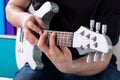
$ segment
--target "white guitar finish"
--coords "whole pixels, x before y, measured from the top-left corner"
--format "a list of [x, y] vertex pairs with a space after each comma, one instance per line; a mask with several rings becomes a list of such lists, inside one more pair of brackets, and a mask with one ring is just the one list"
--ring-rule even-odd
[[[37, 67], [40, 67], [38, 68], [42, 69], [44, 65], [42, 64], [41, 55], [42, 57], [42, 53], [38, 48], [36, 51], [37, 46], [34, 46], [29, 43], [24, 37], [24, 34], [21, 28], [18, 28], [17, 32], [16, 47], [16, 59], [17, 65], [19, 69], [23, 67], [26, 62], [28, 62], [33, 70], [34, 69]], [[29, 14], [30, 13], [37, 16], [42, 18], [45, 23], [47, 28], [49, 29], [49, 23], [51, 19], [54, 15], [54, 14], [58, 13], [59, 9], [57, 5], [58, 4], [56, 4], [52, 2], [46, 1], [48, 2], [46, 2], [36, 11], [35, 12], [32, 5], [30, 5], [30, 6], [28, 10], [29, 10]], [[39, 59], [40, 60], [35, 62], [35, 58], [33, 57], [38, 57]], [[37, 52], [38, 53], [40, 54], [36, 56], [36, 55], [33, 54]]]
[[[74, 31], [73, 42], [73, 47], [77, 48], [78, 50], [79, 48], [80, 55], [85, 55], [83, 54], [87, 53], [91, 51], [92, 52], [97, 51], [105, 53], [111, 52], [112, 48], [112, 46], [110, 45], [112, 45], [108, 37], [100, 34], [98, 33], [96, 33], [88, 29], [83, 26], [81, 26], [75, 33]], [[80, 48], [81, 46], [83, 49], [82, 51]], [[95, 39], [96, 37], [96, 41]]]
[[[83, 26], [79, 26], [81, 27], [75, 32], [74, 33], [70, 32], [55, 31], [59, 33], [57, 35], [58, 40], [57, 42], [58, 44], [56, 45], [60, 46], [58, 45], [62, 46], [73, 47], [77, 49], [80, 55], [84, 55], [89, 53], [90, 52], [99, 51], [105, 53], [107, 53], [111, 51], [112, 49], [112, 45], [110, 39], [105, 35], [100, 34], [92, 31], [88, 29]], [[37, 47], [32, 45], [24, 38], [24, 34], [21, 28], [19, 28], [17, 32], [16, 47], [16, 59], [18, 67], [19, 68], [20, 68], [27, 62], [29, 63], [32, 69], [39, 68], [37, 69], [41, 69], [45, 66], [44, 65], [42, 62], [42, 53]], [[46, 2], [36, 11], [35, 12], [31, 4], [29, 11], [32, 14], [42, 18], [43, 21], [48, 29], [49, 29], [49, 25], [50, 21], [55, 14], [58, 13], [59, 9], [57, 5], [57, 4], [48, 1]], [[47, 31], [51, 33], [53, 31], [49, 31], [49, 30]], [[65, 44], [64, 45], [64, 41], [67, 41], [69, 42], [65, 42]], [[62, 40], [61, 37], [59, 37], [59, 35], [62, 36]]]

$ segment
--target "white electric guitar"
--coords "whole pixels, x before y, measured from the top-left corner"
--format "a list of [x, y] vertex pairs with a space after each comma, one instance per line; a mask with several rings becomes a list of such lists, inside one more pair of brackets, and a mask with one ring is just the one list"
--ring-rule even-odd
[[[101, 33], [95, 32], [92, 29], [94, 26], [94, 21], [91, 21], [90, 26], [91, 28], [90, 30], [84, 27], [85, 26], [80, 26], [80, 27], [77, 31], [73, 33], [73, 32], [54, 31], [50, 31], [49, 28], [49, 24], [52, 18], [55, 14], [59, 12], [59, 8], [57, 4], [52, 2], [47, 1], [36, 11], [35, 12], [32, 6], [32, 4], [28, 11], [32, 14], [42, 18], [44, 22], [48, 29], [44, 31], [48, 31], [49, 34], [48, 39], [52, 32], [56, 32], [57, 33], [56, 40], [56, 45], [60, 46], [64, 46], [76, 48], [78, 51], [80, 55], [84, 55], [89, 53], [98, 51], [103, 53], [107, 53], [111, 51], [112, 49], [112, 45], [110, 40], [109, 37], [104, 34], [100, 34]], [[35, 69], [37, 67], [38, 69], [42, 69], [44, 66], [44, 64], [42, 62], [42, 53], [37, 47], [32, 45], [24, 38], [24, 34], [21, 28], [19, 28], [17, 32], [16, 47], [16, 59], [18, 67], [19, 68], [21, 68], [27, 62], [29, 63], [32, 69]], [[103, 30], [103, 33], [106, 31], [104, 30]]]

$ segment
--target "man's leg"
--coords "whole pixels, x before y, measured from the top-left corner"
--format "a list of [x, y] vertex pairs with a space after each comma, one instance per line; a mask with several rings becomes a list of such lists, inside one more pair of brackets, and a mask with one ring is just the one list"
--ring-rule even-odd
[[115, 65], [110, 64], [107, 69], [99, 74], [98, 74], [94, 76], [79, 76], [67, 74], [66, 74], [61, 75], [65, 78], [67, 79], [65, 80], [120, 80], [120, 71], [118, 71]]
[[32, 70], [29, 65], [30, 64], [24, 64], [26, 65], [22, 67], [24, 68], [21, 68], [18, 72], [17, 71], [13, 80], [63, 80], [57, 75], [57, 71], [52, 68], [49, 67], [50, 66], [52, 65], [50, 64], [49, 63], [48, 67], [46, 67], [42, 70]]
[[13, 80], [34, 80], [35, 76], [37, 76], [37, 72], [36, 71], [31, 69], [29, 65], [29, 64], [26, 63], [20, 70], [17, 71], [19, 72], [16, 72]]
[[99, 80], [120, 80], [120, 71], [118, 71], [116, 66], [112, 64], [110, 64], [106, 70], [96, 76], [96, 79]]

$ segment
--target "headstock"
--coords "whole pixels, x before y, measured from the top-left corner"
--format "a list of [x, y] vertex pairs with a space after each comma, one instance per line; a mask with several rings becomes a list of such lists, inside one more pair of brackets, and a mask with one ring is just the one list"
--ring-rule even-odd
[[[102, 34], [100, 33], [99, 32], [101, 28], [101, 24], [100, 22], [96, 22], [95, 28], [96, 30], [96, 32], [93, 31], [94, 26], [95, 22], [94, 20], [91, 20], [90, 25], [90, 30], [86, 28], [83, 26], [81, 26], [75, 33], [74, 31], [73, 40], [73, 47], [77, 47], [77, 50], [79, 47], [80, 51], [79, 49], [80, 53], [79, 51], [80, 55], [82, 55], [87, 54], [92, 52], [96, 52], [95, 56], [94, 57], [94, 61], [97, 61], [98, 59], [98, 52], [102, 52], [103, 54], [103, 56], [102, 55], [102, 60], [106, 59], [104, 58], [103, 58], [104, 56], [105, 58], [105, 54], [112, 51], [112, 44], [108, 36], [106, 35], [105, 35], [107, 31], [107, 25], [102, 25]], [[90, 62], [90, 53], [87, 58], [87, 62]]]
[[108, 44], [108, 39], [107, 41], [106, 36], [101, 34], [97, 33], [94, 32], [89, 30], [86, 28], [82, 26], [81, 26], [78, 31], [74, 32], [73, 43], [73, 47], [79, 47], [83, 50], [88, 49], [93, 49], [93, 50], [102, 52], [106, 53], [110, 51], [112, 50], [108, 47], [112, 45], [110, 44]]

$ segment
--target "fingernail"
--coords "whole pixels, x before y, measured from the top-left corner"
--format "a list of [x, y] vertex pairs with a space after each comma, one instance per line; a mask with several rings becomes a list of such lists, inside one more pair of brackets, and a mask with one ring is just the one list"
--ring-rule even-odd
[[55, 36], [56, 34], [56, 32], [54, 32], [51, 34]]

